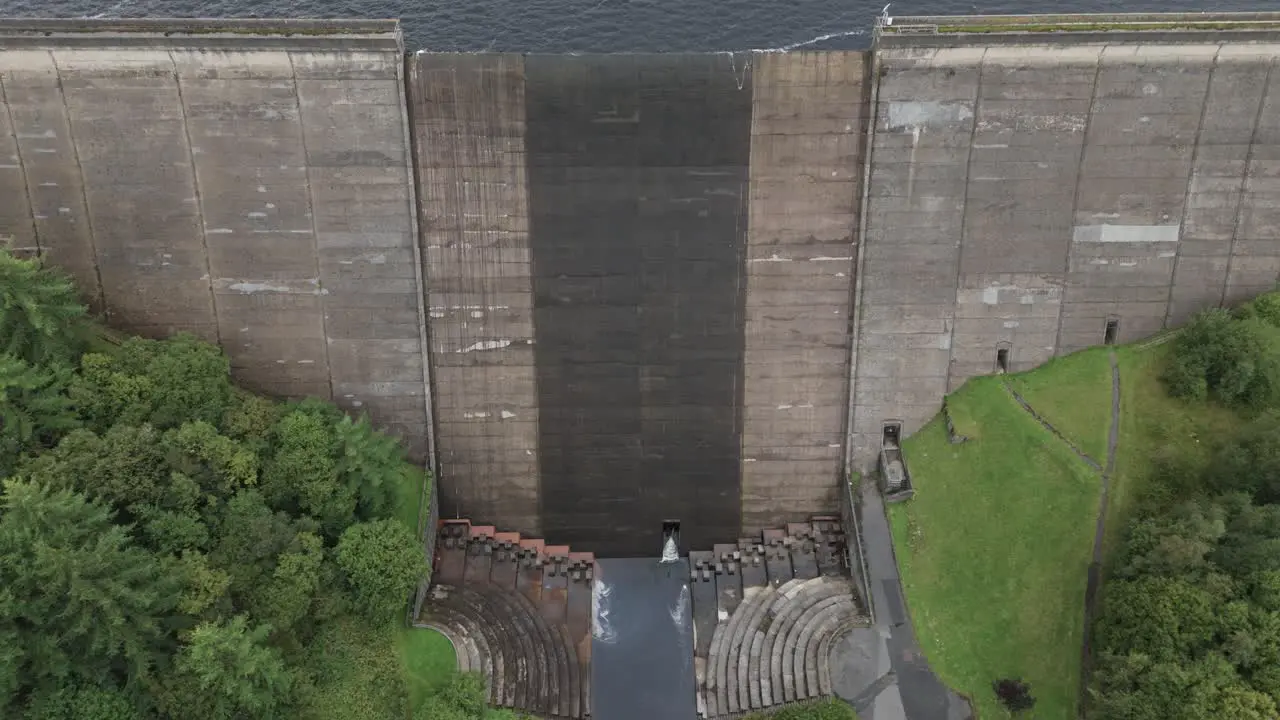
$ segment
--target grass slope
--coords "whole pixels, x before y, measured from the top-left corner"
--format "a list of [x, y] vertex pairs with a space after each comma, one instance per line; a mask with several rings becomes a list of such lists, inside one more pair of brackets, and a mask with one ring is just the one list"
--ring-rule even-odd
[[[1208, 462], [1213, 451], [1247, 421], [1231, 410], [1211, 402], [1189, 402], [1169, 397], [1160, 378], [1175, 344], [1171, 342], [1149, 347], [1131, 346], [1117, 349], [1121, 380], [1121, 414], [1115, 473], [1112, 479], [1104, 543], [1104, 557], [1109, 557], [1120, 541], [1140, 498], [1147, 496], [1161, 484], [1152, 482], [1166, 461], [1181, 467], [1199, 467]], [[1162, 488], [1166, 493], [1173, 488]]]
[[1111, 373], [1108, 348], [1095, 348], [1054, 359], [1033, 371], [1010, 376], [1007, 380], [1032, 407], [1074, 445], [1101, 465], [1106, 464], [1111, 402]]
[[958, 430], [971, 439], [962, 445], [949, 444], [941, 417], [907, 440], [904, 447], [917, 492], [913, 501], [891, 507], [890, 516], [906, 594], [922, 647], [942, 680], [972, 697], [983, 720], [1007, 717], [990, 688], [994, 679], [1017, 675], [1030, 683], [1038, 700], [1034, 717], [1045, 720], [1066, 720], [1075, 716], [1079, 683], [1083, 601], [1101, 480], [1072, 451], [1021, 410], [997, 378], [973, 379], [948, 399]]

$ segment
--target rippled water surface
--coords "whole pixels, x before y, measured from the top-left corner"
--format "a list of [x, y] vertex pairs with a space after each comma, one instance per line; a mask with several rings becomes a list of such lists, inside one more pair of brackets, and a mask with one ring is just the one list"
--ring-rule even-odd
[[[811, 47], [828, 49], [865, 47], [872, 21], [882, 8], [882, 0], [523, 0], [193, 0], [0, 0], [0, 16], [190, 17], [369, 17], [402, 19], [410, 48], [471, 51], [480, 50], [540, 52], [623, 52], [690, 51]], [[1280, 0], [1128, 0], [1124, 2], [1097, 0], [1066, 0], [1062, 2], [970, 2], [966, 0], [930, 0], [926, 2], [893, 3], [891, 15], [934, 14], [1077, 12], [1239, 11], [1280, 10]]]

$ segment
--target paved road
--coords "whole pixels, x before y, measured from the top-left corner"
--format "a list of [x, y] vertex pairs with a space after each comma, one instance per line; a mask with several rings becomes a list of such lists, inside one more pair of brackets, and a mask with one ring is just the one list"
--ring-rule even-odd
[[855, 630], [835, 647], [831, 660], [836, 694], [853, 705], [862, 720], [967, 720], [973, 716], [968, 702], [944, 686], [931, 671], [918, 645], [904, 600], [888, 522], [883, 501], [873, 482], [865, 481], [860, 490], [859, 518], [874, 616], [873, 627]]

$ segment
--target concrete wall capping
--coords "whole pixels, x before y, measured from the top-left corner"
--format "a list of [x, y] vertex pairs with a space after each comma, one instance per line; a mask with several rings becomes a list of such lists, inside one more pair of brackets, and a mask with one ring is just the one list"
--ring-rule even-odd
[[127, 47], [186, 47], [202, 49], [233, 48], [237, 49], [258, 48], [403, 50], [403, 39], [398, 20], [296, 19], [116, 19], [62, 18], [40, 19], [0, 18], [0, 48], [40, 47], [59, 48], [77, 47], [96, 48]]

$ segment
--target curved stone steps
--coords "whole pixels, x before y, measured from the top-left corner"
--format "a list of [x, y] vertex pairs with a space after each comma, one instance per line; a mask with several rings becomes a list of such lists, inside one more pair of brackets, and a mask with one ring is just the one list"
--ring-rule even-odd
[[751, 618], [748, 630], [750, 641], [750, 651], [739, 659], [739, 674], [740, 678], [739, 695], [744, 709], [759, 709], [765, 707], [762, 698], [762, 685], [768, 683], [766, 668], [770, 665], [769, 657], [764, 654], [770, 633], [776, 632], [775, 623], [792, 603], [795, 596], [803, 590], [805, 580], [793, 578], [779, 585], [771, 603], [761, 609]]
[[415, 627], [429, 628], [438, 632], [450, 640], [455, 652], [459, 672], [481, 672], [488, 683], [491, 673], [487, 665], [489, 653], [483, 637], [465, 629], [466, 623], [450, 609], [437, 607], [414, 623]]
[[479, 594], [483, 602], [494, 610], [497, 617], [496, 627], [506, 631], [500, 633], [507, 642], [505, 657], [509, 658], [508, 676], [512, 681], [507, 683], [504, 706], [515, 708], [532, 708], [542, 679], [539, 654], [534, 648], [531, 623], [526, 615], [518, 611], [513, 600], [516, 594], [486, 589]]
[[[455, 643], [455, 653], [459, 654], [459, 666], [484, 672], [488, 679], [490, 703], [547, 716], [580, 717], [580, 704], [572, 701], [581, 691], [577, 654], [569, 642], [566, 628], [550, 626], [527, 597], [491, 587], [463, 588], [439, 585], [432, 588], [432, 602], [425, 612], [421, 623], [440, 630]], [[475, 650], [466, 647], [470, 638]]]
[[748, 616], [753, 614], [758, 604], [771, 602], [774, 590], [771, 586], [744, 588], [742, 602], [733, 613], [723, 631], [724, 635], [716, 663], [717, 684], [716, 695], [719, 714], [735, 713], [741, 710], [738, 698], [738, 679], [736, 663], [745, 635], [742, 630]]
[[725, 717], [831, 695], [829, 657], [833, 641], [849, 628], [867, 623], [849, 577], [821, 575], [805, 579], [794, 578], [776, 586], [747, 587], [742, 603], [727, 618], [716, 625], [707, 656], [706, 682], [700, 697], [700, 714], [706, 718]]
[[558, 635], [542, 617], [537, 607], [523, 595], [518, 593], [506, 594], [516, 605], [522, 607], [522, 612], [518, 614], [529, 619], [536, 637], [536, 643], [540, 647], [538, 671], [542, 680], [531, 685], [537, 690], [533, 705], [535, 711], [547, 714], [559, 714], [559, 702], [567, 687], [568, 666], [566, 654], [558, 640]]
[[798, 638], [797, 628], [814, 609], [818, 605], [827, 599], [849, 594], [850, 589], [846, 583], [841, 583], [838, 578], [819, 577], [806, 580], [778, 613], [770, 628], [765, 657], [769, 663], [769, 669], [767, 673], [762, 670], [761, 675], [768, 680], [762, 682], [761, 693], [764, 706], [795, 700], [793, 660]]
[[[822, 696], [817, 683], [818, 663], [826, 664], [825, 658], [818, 661], [816, 649], [823, 635], [817, 634], [829, 618], [844, 622], [857, 615], [857, 606], [849, 595], [830, 595], [811, 606], [800, 622], [795, 623], [785, 643], [783, 667], [783, 700], [788, 702], [805, 700]], [[809, 662], [811, 648], [814, 660]]]

